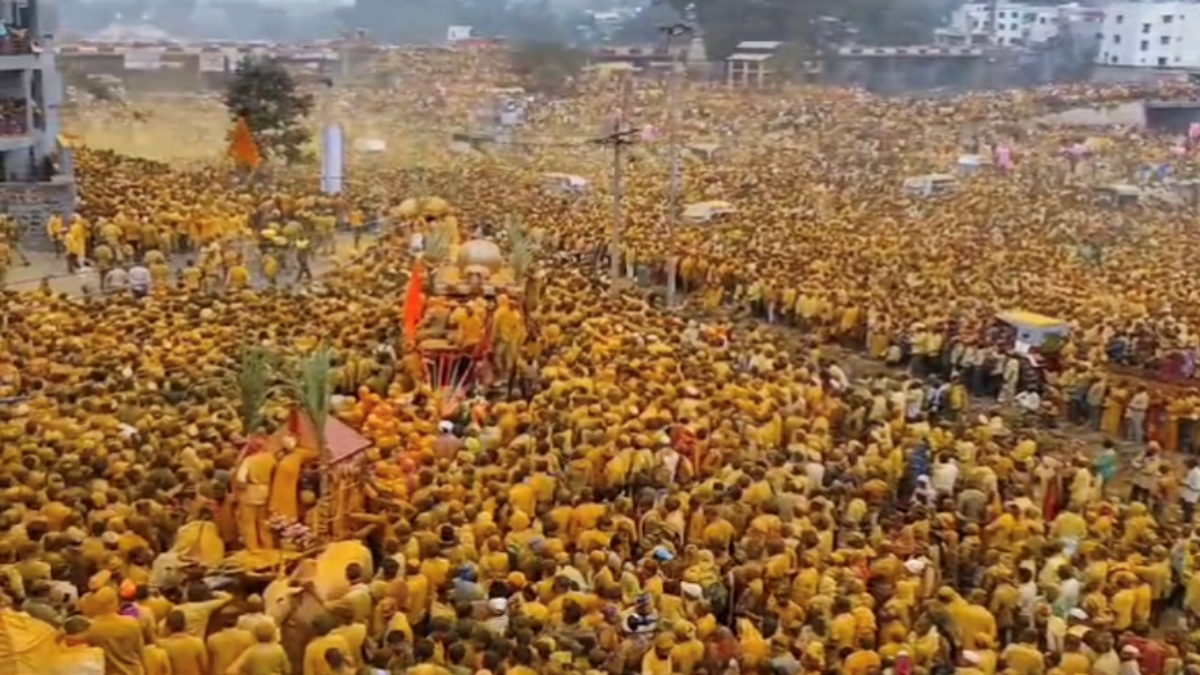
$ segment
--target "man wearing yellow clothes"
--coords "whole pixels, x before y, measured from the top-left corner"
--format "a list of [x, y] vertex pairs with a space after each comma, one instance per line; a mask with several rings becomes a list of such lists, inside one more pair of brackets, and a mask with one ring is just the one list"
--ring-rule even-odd
[[267, 527], [266, 508], [270, 491], [272, 475], [276, 465], [275, 455], [267, 448], [261, 448], [249, 455], [243, 460], [236, 473], [237, 517], [238, 527], [241, 538], [247, 549], [253, 551], [273, 547], [270, 531]]
[[226, 284], [229, 290], [234, 291], [238, 291], [243, 290], [249, 287], [250, 279], [250, 274], [247, 268], [240, 264], [236, 264], [228, 269], [226, 280]]
[[263, 276], [267, 281], [271, 288], [276, 288], [278, 281], [279, 265], [274, 255], [267, 253], [261, 257], [261, 267]]
[[180, 278], [184, 289], [189, 292], [195, 292], [201, 290], [202, 280], [202, 272], [200, 268], [196, 266], [195, 261], [188, 261], [187, 266], [179, 272]]
[[66, 228], [63, 222], [62, 216], [56, 213], [51, 215], [48, 219], [46, 225], [46, 232], [52, 244], [56, 258], [61, 257], [64, 249], [64, 239], [66, 232]]
[[73, 273], [82, 263], [86, 255], [88, 240], [87, 224], [81, 217], [72, 217], [65, 239], [65, 246], [67, 254], [67, 265], [69, 273]]
[[361, 209], [356, 209], [351, 210], [348, 219], [348, 224], [352, 232], [354, 249], [358, 250], [365, 225], [365, 217]]

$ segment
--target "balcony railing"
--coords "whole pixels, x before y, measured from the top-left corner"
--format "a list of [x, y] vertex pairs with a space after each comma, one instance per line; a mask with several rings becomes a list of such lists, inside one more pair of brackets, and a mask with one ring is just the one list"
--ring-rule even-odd
[[27, 105], [24, 101], [0, 100], [0, 137], [20, 136], [28, 134], [30, 130], [26, 115]]
[[24, 31], [18, 31], [15, 29], [10, 29], [8, 36], [0, 36], [0, 56], [19, 55], [25, 55], [33, 53], [33, 44]]

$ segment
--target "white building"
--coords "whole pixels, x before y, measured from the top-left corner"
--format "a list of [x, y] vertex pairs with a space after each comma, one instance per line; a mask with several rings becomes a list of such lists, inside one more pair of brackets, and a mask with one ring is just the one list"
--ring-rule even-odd
[[[1059, 7], [1005, 3], [999, 2], [995, 9], [996, 26], [994, 33], [996, 45], [1025, 46], [1043, 43], [1056, 35], [1059, 29]], [[959, 36], [967, 44], [987, 44], [989, 40], [992, 9], [987, 3], [970, 3], [957, 8], [951, 16], [949, 28], [939, 32], [940, 37]]]
[[[1103, 10], [1082, 7], [1074, 3], [1062, 5], [1038, 5], [1005, 3], [1001, 2], [995, 6], [995, 19], [994, 44], [999, 46], [1030, 47], [1045, 44], [1069, 28], [1073, 30], [1084, 27], [1087, 32], [1099, 32], [1103, 16]], [[963, 45], [982, 45], [990, 43], [992, 8], [987, 2], [965, 4], [951, 14], [949, 27], [937, 30], [938, 42]], [[1095, 31], [1085, 27], [1090, 24], [1095, 24]]]
[[1122, 66], [1168, 68], [1196, 68], [1200, 66], [1200, 3], [1175, 1], [1171, 2], [1120, 2], [1111, 4], [1106, 7], [1097, 62], [1107, 66]]

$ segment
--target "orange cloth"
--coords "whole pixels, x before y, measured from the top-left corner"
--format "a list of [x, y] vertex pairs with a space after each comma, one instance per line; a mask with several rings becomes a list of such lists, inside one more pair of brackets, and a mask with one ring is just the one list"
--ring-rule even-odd
[[261, 156], [250, 129], [247, 119], [243, 116], [238, 118], [232, 133], [228, 153], [239, 167], [257, 169], [261, 162]]
[[405, 338], [410, 341], [415, 340], [416, 330], [420, 322], [424, 304], [423, 283], [423, 267], [418, 260], [414, 265], [407, 289], [403, 311], [403, 325]]

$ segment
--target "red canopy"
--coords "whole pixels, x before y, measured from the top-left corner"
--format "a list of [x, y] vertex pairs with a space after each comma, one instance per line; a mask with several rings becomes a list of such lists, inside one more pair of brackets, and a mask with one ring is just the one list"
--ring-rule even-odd
[[[325, 438], [332, 465], [352, 458], [371, 446], [371, 442], [344, 423], [331, 416], [326, 419], [325, 430]], [[296, 437], [299, 445], [303, 447], [318, 448], [316, 431], [310, 418], [300, 409], [292, 409], [285, 430]]]

